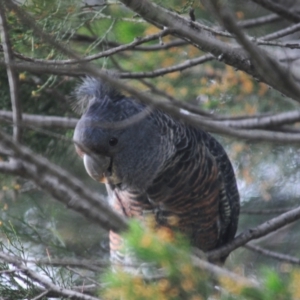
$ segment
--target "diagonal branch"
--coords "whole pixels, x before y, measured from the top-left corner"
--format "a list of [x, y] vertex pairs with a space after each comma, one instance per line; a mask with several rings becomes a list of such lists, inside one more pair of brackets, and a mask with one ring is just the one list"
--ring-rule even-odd
[[146, 72], [134, 72], [136, 73], [130, 72], [124, 72], [120, 73], [119, 77], [122, 78], [135, 78], [133, 79], [142, 78], [152, 78], [164, 75], [169, 73], [181, 71], [206, 62], [214, 59], [214, 56], [210, 54], [206, 54], [208, 55], [204, 55], [197, 58], [187, 60], [184, 62], [177, 65], [172, 66], [155, 70], [154, 71]]
[[[26, 71], [43, 74], [46, 73], [58, 75], [79, 76], [84, 76], [85, 74], [84, 70], [80, 67], [85, 60], [77, 59], [68, 61], [76, 61], [80, 66], [69, 66], [68, 64], [64, 65], [55, 66], [54, 64], [49, 64], [45, 63], [45, 60], [40, 60], [40, 62], [21, 62], [7, 64], [0, 60], [0, 65], [6, 66], [10, 66], [21, 71]], [[206, 54], [197, 58], [187, 60], [184, 62], [176, 65], [147, 72], [123, 72], [118, 74], [118, 77], [122, 79], [127, 79], [132, 78], [136, 79], [141, 78], [152, 78], [157, 77], [174, 72], [182, 71], [197, 65], [213, 60], [214, 56], [210, 54]]]
[[282, 29], [264, 36], [263, 36], [258, 39], [265, 41], [269, 41], [283, 37], [299, 31], [300, 29], [300, 24], [296, 24], [291, 26], [290, 26], [284, 29]]
[[208, 262], [200, 258], [196, 255], [191, 255], [191, 257], [193, 265], [202, 270], [206, 271], [206, 272], [215, 276], [220, 279], [221, 278], [229, 278], [237, 283], [238, 283], [244, 286], [248, 286], [258, 288], [261, 286], [259, 282], [253, 279], [254, 278], [250, 279], [247, 278], [234, 273], [226, 269], [216, 265]]
[[[185, 40], [177, 39], [170, 42], [159, 44], [144, 46], [136, 46], [131, 50], [138, 51], [155, 51], [166, 50], [175, 47], [184, 46], [188, 44]], [[80, 34], [75, 34], [69, 39], [76, 41], [91, 43], [95, 42], [96, 38], [93, 37]], [[107, 41], [106, 39], [105, 43], [103, 42], [98, 44], [98, 46], [106, 47], [115, 48], [122, 46], [123, 45], [114, 41]], [[21, 55], [20, 58], [22, 59], [25, 57]], [[21, 54], [15, 53], [16, 56]]]
[[276, 1], [264, 0], [251, 0], [254, 2], [260, 5], [268, 10], [273, 12], [286, 19], [289, 21], [296, 23], [300, 22], [300, 16], [296, 13], [277, 3], [274, 2]]
[[244, 247], [249, 250], [254, 251], [263, 255], [269, 257], [282, 261], [293, 264], [300, 265], [300, 259], [292, 256], [280, 253], [262, 248], [258, 246], [250, 244], [248, 244], [244, 246]]
[[248, 19], [239, 21], [238, 24], [241, 27], [246, 28], [250, 28], [254, 27], [268, 24], [274, 22], [279, 21], [281, 18], [276, 14], [271, 14], [269, 15], [268, 15], [252, 19]]
[[84, 57], [79, 59], [57, 60], [36, 59], [28, 57], [18, 54], [18, 56], [24, 60], [43, 64], [48, 65], [61, 65], [76, 64], [84, 62], [88, 62], [94, 60], [104, 57], [107, 57], [113, 55], [122, 51], [133, 49], [138, 45], [163, 37], [171, 33], [172, 31], [168, 29], [164, 29], [158, 33], [141, 38], [137, 38], [132, 42], [128, 44], [118, 46], [99, 53]]
[[211, 251], [207, 253], [208, 259], [214, 260], [220, 257], [228, 255], [231, 252], [239, 247], [244, 245], [250, 241], [250, 240], [257, 239], [279, 229], [284, 226], [300, 219], [300, 206], [288, 212], [284, 213], [265, 222], [261, 224], [254, 228], [249, 229], [239, 235], [231, 242], [227, 244], [216, 250]]
[[38, 186], [47, 192], [59, 201], [97, 223], [104, 228], [108, 230], [113, 230], [118, 232], [127, 229], [127, 223], [125, 219], [116, 213], [96, 194], [90, 191], [83, 185], [81, 181], [77, 179], [63, 169], [51, 163], [51, 162], [12, 140], [9, 136], [0, 131], [0, 145], [13, 152], [14, 157], [18, 158], [18, 161], [11, 161], [9, 164], [4, 162], [0, 164], [0, 171], [28, 178], [35, 182]]

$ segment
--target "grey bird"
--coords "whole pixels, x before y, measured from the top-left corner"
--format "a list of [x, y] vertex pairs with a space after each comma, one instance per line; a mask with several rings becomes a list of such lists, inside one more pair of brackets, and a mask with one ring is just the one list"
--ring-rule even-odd
[[[74, 136], [75, 146], [78, 153], [83, 159], [86, 170], [91, 177], [98, 181], [106, 184], [111, 206], [119, 213], [130, 218], [135, 217], [143, 220], [146, 216], [153, 215], [158, 226], [166, 226], [182, 233], [187, 236], [193, 246], [203, 251], [215, 249], [225, 244], [234, 238], [237, 228], [240, 204], [234, 171], [225, 150], [216, 139], [206, 132], [200, 129], [173, 118], [165, 112], [155, 109], [151, 110], [146, 106], [129, 97], [125, 96], [107, 84], [93, 78], [86, 78], [76, 91], [77, 98], [80, 103], [84, 103], [84, 112], [75, 129]], [[120, 256], [119, 252], [122, 242], [117, 234], [110, 232], [110, 247], [112, 260], [117, 261], [125, 258]], [[222, 257], [220, 261], [225, 262], [226, 257]]]

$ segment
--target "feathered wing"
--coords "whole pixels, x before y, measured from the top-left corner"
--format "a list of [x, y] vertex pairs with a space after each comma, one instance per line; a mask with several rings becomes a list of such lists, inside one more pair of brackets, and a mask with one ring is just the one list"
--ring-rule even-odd
[[222, 220], [219, 212], [220, 196], [222, 192], [222, 181], [220, 177], [220, 170], [216, 159], [211, 153], [201, 139], [197, 136], [197, 132], [192, 130], [185, 137], [181, 137], [180, 143], [176, 145], [177, 149], [176, 154], [168, 163], [163, 171], [156, 179], [153, 184], [147, 191], [150, 201], [157, 205], [156, 218], [159, 224], [166, 226], [175, 219], [177, 220], [175, 227], [185, 234], [189, 237], [193, 245], [205, 251], [215, 248], [218, 244], [222, 230]]
[[[174, 145], [176, 149], [175, 153], [166, 163], [164, 167], [147, 190], [142, 192], [133, 192], [128, 189], [115, 188], [112, 194], [113, 207], [121, 214], [142, 219], [146, 214], [153, 213], [158, 225], [170, 227], [183, 233], [189, 237], [192, 245], [204, 251], [210, 250], [220, 246], [231, 240], [236, 233], [239, 210], [239, 198], [234, 173], [230, 162], [222, 146], [210, 135], [202, 131], [187, 127], [180, 133], [180, 137]], [[116, 239], [116, 235], [111, 233], [111, 241], [112, 257], [116, 257], [121, 243], [121, 239]]]
[[237, 187], [235, 175], [230, 161], [225, 151], [221, 145], [213, 138], [207, 133], [202, 133], [207, 135], [206, 144], [209, 150], [215, 158], [219, 167], [220, 172], [220, 176], [222, 183], [222, 188], [219, 200], [220, 202], [219, 206], [221, 219], [223, 223], [222, 233], [217, 246], [220, 246], [232, 240], [236, 233], [238, 224], [238, 220], [240, 209], [240, 199]]

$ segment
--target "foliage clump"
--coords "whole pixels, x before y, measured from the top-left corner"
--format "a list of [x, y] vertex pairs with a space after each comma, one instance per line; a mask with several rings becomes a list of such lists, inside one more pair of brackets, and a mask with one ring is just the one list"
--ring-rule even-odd
[[[229, 272], [227, 277], [225, 273], [209, 272], [200, 268], [193, 262], [191, 254], [192, 249], [185, 238], [181, 235], [173, 232], [169, 229], [164, 227], [155, 230], [143, 228], [137, 221], [131, 221], [129, 231], [123, 235], [125, 242], [125, 248], [130, 248], [138, 259], [144, 263], [151, 264], [148, 271], [134, 273], [125, 271], [121, 266], [114, 266], [100, 278], [105, 287], [100, 294], [106, 299], [113, 300], [117, 299], [130, 300], [154, 299], [171, 300], [187, 299], [194, 300], [211, 299], [234, 300], [270, 300], [274, 299], [287, 300], [300, 299], [300, 291], [298, 285], [300, 274], [299, 270], [295, 269], [285, 276], [281, 276], [274, 270], [266, 268], [261, 271], [259, 277], [253, 281], [241, 275]], [[155, 265], [156, 272], [150, 269]], [[236, 276], [235, 280], [231, 275]]]

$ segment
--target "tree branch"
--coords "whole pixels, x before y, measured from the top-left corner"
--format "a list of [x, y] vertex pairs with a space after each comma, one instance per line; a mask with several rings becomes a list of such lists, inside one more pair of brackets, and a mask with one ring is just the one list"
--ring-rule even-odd
[[253, 209], [243, 209], [242, 207], [241, 212], [242, 214], [257, 215], [277, 214], [281, 214], [289, 211], [293, 209], [295, 208], [286, 208], [268, 209], [261, 209], [257, 210]]
[[300, 16], [292, 11], [279, 4], [275, 3], [274, 1], [266, 0], [251, 0], [254, 2], [260, 5], [268, 10], [273, 12], [286, 19], [289, 21], [296, 23], [300, 22]]
[[209, 54], [202, 56], [198, 58], [190, 59], [180, 64], [169, 67], [163, 68], [148, 72], [122, 72], [119, 74], [119, 78], [124, 78], [128, 79], [129, 78], [133, 79], [144, 78], [152, 78], [164, 75], [169, 73], [181, 71], [206, 62], [215, 59], [213, 55]]
[[294, 111], [280, 113], [269, 116], [259, 116], [251, 118], [251, 116], [246, 119], [242, 120], [226, 120], [218, 121], [218, 116], [216, 116], [216, 119], [215, 124], [219, 124], [225, 126], [237, 128], [267, 128], [286, 125], [288, 124], [292, 124], [300, 121], [300, 110], [296, 110]]
[[[292, 79], [287, 70], [280, 66], [278, 64], [269, 54], [261, 49], [258, 51], [250, 42], [252, 52], [255, 52], [255, 57], [251, 59], [255, 62], [254, 66], [251, 62], [247, 53], [242, 49], [235, 45], [226, 43], [219, 40], [204, 30], [200, 31], [199, 29], [192, 26], [190, 20], [184, 18], [157, 5], [146, 0], [122, 0], [120, 1], [137, 13], [149, 22], [161, 28], [164, 26], [173, 30], [180, 37], [190, 42], [198, 47], [205, 52], [209, 52], [227, 64], [244, 71], [275, 88], [281, 92], [299, 102], [300, 87]], [[269, 74], [262, 73], [262, 66], [266, 66], [267, 63]], [[278, 84], [278, 79], [282, 79], [283, 75], [285, 83]], [[257, 58], [257, 54], [261, 55], [261, 59]], [[263, 65], [261, 66], [258, 60], [263, 62]], [[244, 35], [242, 35], [243, 41], [245, 40]], [[248, 42], [247, 47], [247, 51], [249, 51]], [[235, 29], [234, 31], [235, 35], [237, 32]], [[279, 70], [279, 76], [276, 75]], [[228, 18], [231, 23], [232, 19]]]
[[270, 41], [276, 39], [289, 35], [296, 32], [300, 30], [300, 24], [296, 24], [291, 26], [290, 26], [284, 29], [282, 29], [264, 36], [259, 38], [261, 39], [260, 40], [266, 41]]
[[[92, 76], [100, 78], [116, 87], [118, 89], [125, 90], [137, 99], [151, 107], [155, 107], [163, 110], [169, 113], [175, 117], [197, 126], [201, 125], [205, 129], [211, 130], [222, 134], [226, 134], [247, 139], [264, 140], [276, 142], [280, 141], [289, 142], [299, 142], [300, 138], [300, 135], [277, 132], [270, 132], [259, 130], [254, 130], [250, 132], [247, 130], [238, 130], [230, 128], [225, 128], [217, 124], [212, 124], [211, 122], [193, 115], [187, 115], [186, 113], [164, 101], [160, 101], [159, 99], [151, 98], [149, 95], [139, 92], [133, 88], [120, 82], [118, 79], [114, 78], [105, 72], [99, 70], [92, 65], [81, 63], [80, 65], [82, 70], [86, 72]], [[10, 0], [6, 0], [20, 18], [22, 20], [33, 28], [35, 32], [49, 43], [65, 54], [75, 58], [76, 59], [80, 59], [79, 55], [59, 44], [50, 36], [38, 29], [28, 15], [20, 11], [19, 7], [15, 6]], [[137, 3], [135, 0], [129, 3], [137, 5], [140, 10], [140, 4], [143, 3], [141, 13], [145, 15], [144, 9], [150, 5], [149, 9], [153, 7], [145, 0]], [[171, 14], [170, 21], [173, 17], [182, 18], [169, 12], [164, 16], [168, 19], [169, 14]], [[291, 87], [294, 87], [293, 83], [289, 82]], [[184, 27], [184, 23], [181, 23], [182, 26], [180, 30]], [[156, 13], [162, 13], [159, 9]], [[279, 73], [282, 77], [285, 74]], [[233, 21], [229, 17], [230, 22]], [[254, 48], [254, 52], [258, 49]], [[295, 87], [296, 90], [299, 88]], [[190, 32], [192, 32], [190, 27]]]
[[289, 94], [294, 94], [293, 98], [297, 101], [299, 101], [295, 99], [299, 98], [300, 92], [300, 87], [294, 80], [289, 70], [278, 63], [274, 58], [270, 56], [264, 51], [251, 42], [247, 37], [240, 29], [237, 25], [232, 15], [224, 6], [220, 5], [219, 0], [214, 0], [210, 1], [206, 1], [208, 6], [215, 12], [222, 22], [224, 26], [227, 30], [235, 35], [237, 40], [246, 50], [250, 54], [251, 60], [249, 61], [251, 66], [253, 64], [260, 75], [260, 77], [264, 77], [265, 82], [270, 82], [273, 86], [276, 85], [276, 89], [282, 91], [284, 90], [287, 91], [289, 90]]
[[208, 262], [201, 259], [197, 256], [192, 254], [191, 258], [192, 258], [193, 265], [217, 277], [218, 278], [229, 278], [234, 281], [242, 285], [243, 286], [248, 286], [258, 288], [260, 287], [260, 283], [255, 280], [244, 277], [229, 271], [214, 264]]
[[2, 8], [0, 11], [0, 29], [2, 44], [4, 55], [4, 60], [6, 64], [8, 80], [9, 81], [11, 104], [12, 102], [13, 120], [13, 136], [16, 141], [20, 143], [21, 137], [21, 129], [20, 125], [22, 118], [21, 104], [20, 104], [18, 92], [18, 79], [17, 74], [15, 70], [11, 64], [13, 61], [13, 54], [12, 49], [10, 43], [8, 32], [8, 27], [6, 21], [6, 17], [4, 8], [4, 4], [3, 0], [0, 1]]
[[238, 26], [242, 27], [243, 28], [250, 28], [258, 26], [264, 25], [281, 20], [281, 18], [276, 14], [272, 14], [268, 15], [251, 19], [242, 20], [238, 22]]
[[[40, 74], [48, 73], [57, 75], [80, 76], [84, 76], [85, 74], [81, 67], [75, 66], [70, 67], [66, 65], [62, 65], [61, 67], [54, 66], [56, 65], [52, 63], [50, 64], [45, 63], [45, 60], [40, 60], [40, 63], [36, 62], [10, 63], [10, 66], [21, 71], [27, 71], [35, 73], [42, 73]], [[215, 59], [213, 55], [208, 54], [202, 56], [198, 58], [190, 59], [180, 64], [165, 68], [163, 68], [148, 72], [123, 72], [118, 74], [118, 78], [125, 79], [152, 78], [157, 77], [174, 72], [182, 71], [186, 69], [206, 62]], [[75, 62], [80, 63], [85, 61], [77, 58], [77, 60], [67, 60], [70, 62]], [[5, 62], [0, 61], [0, 65], [7, 66]], [[59, 60], [57, 64], [60, 65]]]
[[244, 232], [240, 234], [231, 242], [223, 246], [218, 249], [208, 252], [207, 255], [208, 259], [214, 260], [220, 257], [228, 255], [231, 252], [239, 247], [244, 245], [251, 240], [259, 238], [265, 236], [270, 233], [279, 229], [284, 226], [293, 222], [300, 219], [300, 206], [288, 212], [284, 213], [265, 222], [261, 224], [256, 227], [249, 229]]
[[287, 255], [269, 250], [265, 249], [255, 245], [249, 244], [245, 245], [244, 247], [247, 249], [261, 254], [267, 257], [273, 258], [278, 260], [293, 264], [300, 265], [300, 259], [297, 258], [289, 255]]
[[[183, 46], [188, 44], [188, 42], [181, 39], [177, 39], [170, 42], [162, 44], [151, 45], [147, 46], [136, 46], [131, 50], [136, 51], [157, 51], [166, 50], [174, 47]], [[89, 36], [78, 34], [74, 34], [71, 38], [71, 40], [83, 42], [92, 43], [97, 39]], [[123, 45], [114, 41], [106, 41], [101, 43], [97, 46], [108, 47], [114, 47], [114, 48], [122, 46]], [[16, 56], [18, 55], [16, 52]]]
[[[83, 185], [81, 181], [77, 179], [63, 169], [53, 164], [46, 159], [34, 153], [27, 148], [18, 144], [0, 130], [0, 145], [13, 152], [14, 156], [19, 160], [12, 163], [10, 174], [18, 175], [32, 180], [41, 188], [46, 191], [56, 199], [65, 204], [72, 209], [82, 214], [88, 218], [96, 222], [105, 229], [109, 230], [113, 230], [117, 232], [127, 229], [127, 223], [125, 219], [116, 213], [102, 200], [95, 193], [91, 192]], [[0, 171], [7, 172], [10, 170], [5, 162], [0, 165]]]
[[137, 38], [132, 42], [128, 44], [118, 46], [99, 53], [88, 56], [78, 59], [59, 60], [55, 60], [37, 59], [28, 57], [18, 54], [18, 57], [24, 60], [37, 63], [39, 64], [52, 65], [64, 65], [75, 64], [92, 61], [103, 57], [107, 57], [126, 50], [130, 50], [134, 48], [138, 45], [163, 37], [171, 33], [172, 31], [168, 29], [164, 29], [158, 33], [141, 38]]
[[[25, 126], [34, 127], [40, 127], [54, 129], [58, 128], [61, 129], [74, 129], [79, 119], [66, 117], [51, 116], [35, 115], [22, 113], [22, 120], [21, 125], [27, 127]], [[12, 121], [12, 113], [8, 111], [2, 110], [0, 110], [0, 122], [4, 122], [11, 123]]]

